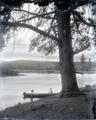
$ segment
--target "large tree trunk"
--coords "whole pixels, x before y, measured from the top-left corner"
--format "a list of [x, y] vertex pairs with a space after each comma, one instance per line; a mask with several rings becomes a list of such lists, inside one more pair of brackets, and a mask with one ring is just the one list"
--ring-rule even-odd
[[58, 30], [58, 40], [59, 38], [58, 43], [59, 50], [60, 66], [60, 70], [62, 85], [62, 92], [61, 90], [62, 95], [67, 95], [78, 94], [79, 92], [79, 91], [76, 80], [76, 74], [74, 65], [73, 60], [73, 54], [72, 41], [71, 34], [70, 19], [70, 13], [66, 12], [68, 13], [61, 12], [57, 14], [57, 18]]

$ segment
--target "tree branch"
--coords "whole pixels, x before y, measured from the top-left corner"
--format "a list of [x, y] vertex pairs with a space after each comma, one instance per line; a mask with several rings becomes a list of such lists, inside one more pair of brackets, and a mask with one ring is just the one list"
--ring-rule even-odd
[[83, 48], [77, 49], [74, 51], [74, 55], [75, 55], [89, 48], [90, 46], [90, 44], [86, 44], [88, 45], [81, 47]]
[[[80, 7], [78, 6], [82, 6], [88, 4], [95, 4], [96, 2], [95, 0], [76, 0], [75, 2], [73, 1], [75, 4], [75, 6]], [[26, 3], [36, 3], [34, 4], [38, 3], [37, 4], [41, 2], [44, 2], [44, 0], [23, 0], [25, 4]], [[49, 3], [56, 2], [55, 0], [49, 0]], [[63, 2], [59, 0], [58, 3], [61, 2]], [[65, 1], [66, 1], [67, 0], [65, 0]], [[42, 6], [43, 6], [43, 5], [42, 4]]]
[[58, 41], [58, 38], [55, 37], [37, 28], [31, 25], [17, 22], [13, 23], [15, 22], [1, 22], [1, 24], [12, 27], [16, 27], [27, 28], [34, 31], [43, 35], [56, 41]]
[[75, 15], [74, 16], [74, 12], [73, 15], [74, 21], [76, 28], [76, 32], [83, 37], [84, 40], [85, 36], [83, 36], [79, 29], [79, 27], [80, 23], [79, 25], [80, 20], [79, 23]]
[[44, 14], [39, 14], [41, 15], [33, 13], [22, 9], [13, 9], [13, 11], [18, 11], [27, 13], [31, 15], [35, 15], [29, 18], [18, 21], [19, 22], [24, 22], [29, 21], [35, 18], [41, 17], [47, 19], [54, 19], [51, 17], [47, 15], [52, 14], [56, 11], [46, 13]]
[[[38, 18], [36, 17], [41, 17], [48, 15], [53, 14], [57, 11], [54, 11], [42, 14], [37, 14], [30, 12], [26, 11], [26, 12], [31, 14], [35, 16], [30, 17], [32, 18], [30, 19]], [[24, 11], [25, 13], [25, 10], [21, 10]], [[14, 9], [15, 11], [17, 10], [15, 9]], [[20, 9], [19, 11], [21, 11]], [[47, 17], [43, 17], [45, 18]]]
[[79, 12], [75, 11], [72, 12], [77, 16], [78, 20], [85, 24], [86, 25], [90, 27], [96, 27], [96, 23], [95, 25], [93, 22], [88, 22], [85, 20], [83, 18], [80, 14]]
[[[16, 22], [26, 22], [31, 20], [37, 17], [33, 16], [35, 17], [32, 16], [32, 17], [25, 19], [18, 21]], [[51, 17], [45, 17], [41, 16], [42, 18], [49, 19], [54, 19]]]
[[[66, 2], [64, 1], [68, 2], [65, 0], [66, 1], [62, 0], [57, 0], [59, 1], [53, 0], [45, 0], [47, 1], [43, 0], [23, 0], [17, 4], [14, 4], [18, 2], [18, 0], [10, 0], [10, 2], [7, 1], [9, 0], [1, 0], [1, 4], [5, 6], [5, 5], [9, 6], [13, 7], [11, 6], [16, 7], [23, 5], [21, 4], [27, 3], [31, 3], [38, 4], [42, 3], [43, 4], [39, 6], [47, 6], [52, 3], [54, 2], [55, 4], [57, 1], [58, 5], [60, 2]], [[73, 9], [77, 9], [75, 8], [82, 6], [89, 4], [96, 4], [96, 0], [74, 0], [70, 2], [71, 6], [70, 7], [71, 11]], [[47, 3], [44, 3], [45, 2]]]

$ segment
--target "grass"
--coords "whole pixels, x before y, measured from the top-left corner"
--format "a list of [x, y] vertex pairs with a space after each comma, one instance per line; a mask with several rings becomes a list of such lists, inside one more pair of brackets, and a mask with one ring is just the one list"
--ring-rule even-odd
[[5, 109], [5, 110], [0, 112], [0, 118], [5, 118], [3, 117], [12, 118], [21, 118], [27, 120], [77, 120], [84, 119], [82, 120], [89, 119], [93, 120], [92, 107], [92, 102], [88, 96], [89, 95], [80, 95], [76, 97], [64, 97], [60, 98], [58, 93], [58, 95], [47, 97], [34, 102], [27, 103], [23, 104], [19, 104], [13, 107]]

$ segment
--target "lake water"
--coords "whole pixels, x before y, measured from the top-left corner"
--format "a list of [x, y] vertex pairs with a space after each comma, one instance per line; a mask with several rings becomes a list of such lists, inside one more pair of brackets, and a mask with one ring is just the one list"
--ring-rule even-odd
[[[34, 90], [34, 92], [40, 92], [38, 93], [43, 92], [43, 93], [45, 92], [49, 92], [50, 88], [52, 88], [53, 92], [59, 92], [61, 90], [61, 86], [60, 75], [58, 74], [32, 74], [28, 73], [23, 76], [16, 76], [4, 77], [0, 77], [0, 110], [5, 108], [7, 107], [14, 106], [12, 105], [19, 103], [19, 102], [23, 103], [21, 102], [26, 102], [29, 100], [23, 100], [23, 92], [29, 92], [29, 94], [31, 90]], [[81, 75], [77, 75], [77, 79], [79, 87], [81, 87], [89, 84], [90, 85], [96, 84], [96, 74], [83, 74]]]

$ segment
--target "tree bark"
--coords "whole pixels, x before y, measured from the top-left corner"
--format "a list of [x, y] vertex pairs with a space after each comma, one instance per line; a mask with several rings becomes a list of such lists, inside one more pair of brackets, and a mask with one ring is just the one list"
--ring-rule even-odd
[[75, 73], [76, 73], [73, 61], [73, 54], [72, 41], [71, 34], [70, 19], [70, 13], [66, 12], [68, 13], [59, 12], [57, 15], [58, 32], [58, 44], [59, 50], [60, 66], [60, 70], [62, 85], [62, 89], [61, 93], [63, 93], [60, 95], [71, 95], [80, 93], [76, 80], [76, 76]]

